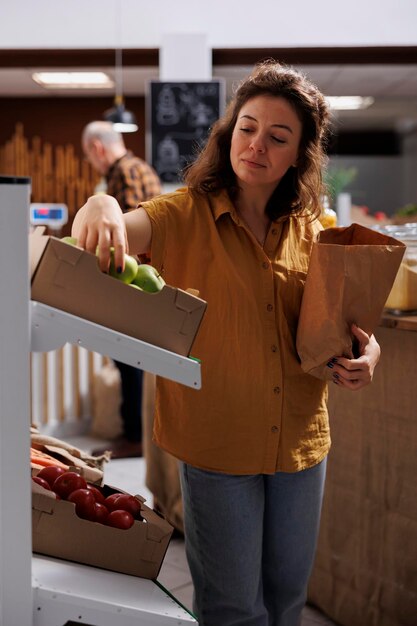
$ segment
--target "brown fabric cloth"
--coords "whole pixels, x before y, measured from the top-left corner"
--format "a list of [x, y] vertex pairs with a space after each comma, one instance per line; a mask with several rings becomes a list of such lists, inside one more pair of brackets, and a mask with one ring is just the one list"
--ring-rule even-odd
[[341, 626], [415, 626], [417, 614], [416, 566], [417, 562], [417, 511], [416, 488], [417, 462], [417, 386], [413, 383], [417, 350], [417, 316], [414, 330], [410, 331], [379, 327], [374, 334], [381, 346], [381, 358], [372, 384], [354, 394], [331, 385], [329, 403], [333, 445], [329, 456], [320, 532], [315, 563], [309, 586], [309, 600]]
[[162, 273], [167, 283], [181, 289], [196, 288], [208, 306], [192, 348], [192, 356], [201, 360], [202, 389], [197, 390], [158, 376], [155, 413], [154, 439], [160, 447], [181, 460], [197, 468], [233, 474], [272, 474], [276, 471], [299, 471], [319, 463], [328, 453], [330, 442], [326, 402], [327, 384], [303, 372], [295, 348], [295, 337], [302, 294], [314, 236], [321, 226], [308, 215], [281, 217], [271, 223], [263, 248], [242, 220], [226, 191], [198, 195], [184, 188], [142, 204], [152, 223], [151, 264]]
[[161, 449], [152, 441], [154, 407], [155, 409], [155, 375], [144, 371], [143, 388], [142, 415], [143, 425], [143, 451], [146, 464], [146, 486], [153, 493], [155, 508], [178, 530], [184, 534], [182, 499], [178, 468], [178, 461], [168, 453]]
[[150, 165], [129, 151], [114, 163], [110, 168], [106, 176], [107, 184], [107, 193], [116, 198], [120, 205], [124, 213], [136, 208], [140, 202], [147, 200], [161, 193], [161, 184], [157, 174]]

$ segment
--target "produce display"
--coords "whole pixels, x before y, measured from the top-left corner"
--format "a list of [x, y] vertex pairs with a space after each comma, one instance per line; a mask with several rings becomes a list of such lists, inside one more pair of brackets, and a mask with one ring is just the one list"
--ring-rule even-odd
[[[88, 465], [98, 460], [102, 463], [103, 457], [94, 457], [66, 443], [51, 437], [34, 432], [31, 436], [33, 446], [42, 447], [44, 452], [58, 455], [56, 461], [68, 459], [69, 466], [65, 469], [60, 464], [39, 466], [31, 464], [32, 518], [32, 551], [36, 553], [126, 574], [156, 580], [174, 528], [168, 522], [146, 505], [144, 497], [125, 492], [104, 482], [104, 472]], [[77, 459], [82, 464], [76, 465]]]
[[44, 489], [51, 490], [49, 483], [44, 479], [37, 476], [33, 476], [35, 477], [32, 477], [32, 480], [44, 488]]
[[34, 478], [45, 480], [50, 488], [51, 488], [57, 478], [61, 475], [65, 473], [70, 468], [64, 469], [58, 465], [50, 465], [52, 466], [45, 467], [39, 471], [37, 475]]
[[64, 470], [68, 470], [70, 466], [80, 471], [86, 480], [94, 484], [99, 483], [103, 477], [103, 470], [105, 463], [109, 461], [110, 457], [108, 453], [98, 456], [92, 455], [58, 438], [42, 434], [35, 426], [30, 426], [31, 450], [30, 458], [32, 470], [36, 471], [49, 466], [59, 466]]
[[67, 471], [57, 477], [51, 486], [51, 490], [63, 499], [66, 500], [74, 491], [82, 489], [86, 489], [87, 484], [85, 479], [81, 475], [76, 472], [71, 471]]
[[155, 293], [160, 291], [165, 284], [165, 282], [162, 277], [156, 269], [152, 266], [148, 264], [140, 264], [138, 266], [136, 275], [132, 282], [132, 284], [149, 293]]
[[131, 528], [136, 521], [143, 521], [141, 514], [142, 505], [140, 499], [127, 493], [117, 492], [106, 496], [101, 487], [88, 483], [82, 475], [77, 472], [63, 469], [60, 465], [51, 465], [43, 467], [31, 480], [45, 489], [54, 493], [56, 498], [68, 501], [74, 504], [76, 515], [81, 518], [90, 521], [125, 530]]
[[60, 240], [70, 245], [78, 246], [77, 245], [77, 239], [71, 236], [65, 236]]
[[65, 464], [48, 454], [35, 448], [31, 447], [30, 450], [30, 454], [31, 468], [38, 469], [42, 467], [54, 466], [58, 466], [64, 470], [68, 470], [69, 466]]
[[[118, 273], [115, 265], [114, 256], [114, 249], [112, 246], [110, 249], [110, 256], [109, 275], [129, 285], [134, 279], [136, 275], [138, 267], [138, 264], [135, 258], [127, 254], [124, 255], [125, 268], [122, 272]], [[95, 253], [98, 254], [98, 248]]]
[[414, 222], [417, 220], [417, 203], [409, 203], [397, 210], [394, 216], [394, 223], [396, 223], [397, 217], [407, 221]]
[[417, 258], [411, 258], [406, 256], [403, 260], [401, 264], [393, 285], [392, 289], [385, 304], [386, 308], [391, 310], [408, 311], [413, 311], [417, 310]]
[[[110, 247], [110, 256], [109, 275], [123, 282], [148, 293], [156, 293], [160, 291], [166, 283], [157, 270], [152, 266], [148, 264], [138, 264], [135, 258], [127, 254], [124, 257], [125, 266], [123, 271], [118, 272], [114, 261], [114, 248]], [[76, 246], [78, 241], [73, 237], [68, 236], [61, 239], [65, 243]], [[95, 253], [98, 254], [98, 246]]]

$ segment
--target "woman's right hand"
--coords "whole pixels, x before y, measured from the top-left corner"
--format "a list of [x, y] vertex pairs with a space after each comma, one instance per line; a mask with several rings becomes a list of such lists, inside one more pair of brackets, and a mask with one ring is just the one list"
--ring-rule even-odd
[[124, 269], [124, 254], [129, 251], [125, 224], [122, 211], [117, 201], [113, 197], [103, 194], [98, 194], [89, 198], [76, 214], [73, 222], [71, 234], [77, 239], [77, 245], [94, 254], [98, 245], [99, 251], [98, 255], [100, 270], [107, 272], [110, 261], [110, 247], [114, 246], [114, 253], [115, 267]]

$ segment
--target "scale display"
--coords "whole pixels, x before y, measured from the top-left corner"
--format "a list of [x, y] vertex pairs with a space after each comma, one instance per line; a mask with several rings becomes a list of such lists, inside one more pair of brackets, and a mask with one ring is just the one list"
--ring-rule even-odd
[[32, 203], [30, 206], [30, 222], [32, 226], [37, 226], [42, 225], [47, 226], [53, 229], [59, 229], [68, 222], [68, 208], [66, 204], [44, 203]]

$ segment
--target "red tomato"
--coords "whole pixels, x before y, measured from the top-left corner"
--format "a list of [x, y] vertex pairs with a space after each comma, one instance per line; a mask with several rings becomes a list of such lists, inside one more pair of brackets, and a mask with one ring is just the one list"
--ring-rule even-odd
[[129, 529], [134, 523], [134, 519], [132, 515], [128, 511], [120, 510], [115, 510], [110, 512], [108, 516], [106, 524], [113, 527], [121, 529]]
[[68, 497], [68, 501], [75, 504], [75, 510], [77, 515], [81, 518], [89, 520], [95, 520], [95, 507], [96, 503], [93, 494], [89, 490], [84, 488], [80, 488], [75, 490], [70, 493]]
[[95, 516], [94, 521], [104, 524], [106, 523], [109, 513], [109, 512], [105, 505], [98, 502], [95, 502]]
[[115, 505], [117, 510], [123, 510], [127, 511], [132, 514], [135, 519], [141, 519], [140, 510], [141, 512], [141, 502], [137, 498], [132, 495], [126, 494], [121, 494], [115, 501]]
[[42, 478], [37, 476], [33, 476], [32, 479], [35, 482], [40, 485], [44, 488], [48, 490], [51, 490], [51, 488], [47, 481], [46, 480]]
[[38, 473], [37, 476], [47, 481], [51, 488], [54, 482], [58, 476], [62, 475], [66, 470], [61, 467], [55, 466], [50, 466], [42, 468]]
[[93, 495], [95, 499], [95, 501], [101, 504], [105, 504], [105, 497], [101, 491], [96, 487], [89, 483], [87, 483], [87, 488]]
[[115, 493], [106, 497], [104, 503], [105, 505], [108, 509], [110, 511], [116, 510], [118, 508], [115, 503], [118, 498], [123, 494], [119, 493]]
[[63, 499], [67, 499], [70, 494], [74, 491], [78, 489], [87, 489], [87, 484], [85, 480], [82, 476], [75, 472], [68, 471], [60, 475], [54, 482], [52, 486], [52, 490], [56, 493]]

